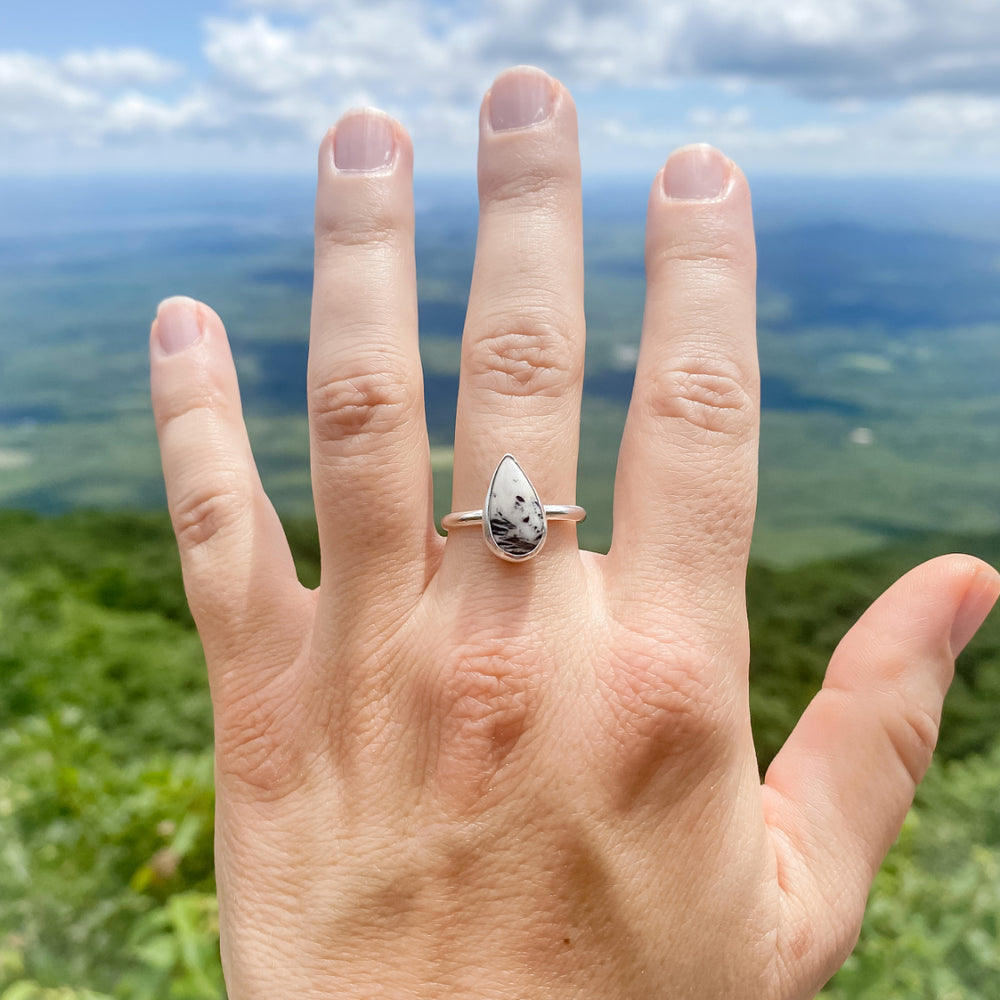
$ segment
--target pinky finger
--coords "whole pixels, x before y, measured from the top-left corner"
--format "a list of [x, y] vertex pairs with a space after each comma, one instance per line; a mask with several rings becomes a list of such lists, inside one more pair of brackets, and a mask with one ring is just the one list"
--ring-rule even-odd
[[151, 331], [151, 388], [169, 509], [180, 552], [186, 593], [204, 645], [209, 666], [241, 656], [268, 628], [289, 626], [305, 602], [281, 524], [262, 488], [243, 421], [237, 379], [223, 324], [213, 310], [189, 298], [175, 297], [161, 303]]

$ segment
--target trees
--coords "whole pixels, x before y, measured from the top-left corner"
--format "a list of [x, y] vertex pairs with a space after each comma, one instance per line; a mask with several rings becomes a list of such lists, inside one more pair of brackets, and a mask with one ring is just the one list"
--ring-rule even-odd
[[[169, 523], [160, 515], [77, 513], [53, 520], [0, 511], [0, 1000], [214, 1000], [222, 996], [212, 864], [213, 806], [210, 706], [199, 642], [187, 613]], [[995, 614], [961, 660], [956, 688], [948, 700], [941, 750], [897, 845], [877, 879], [859, 947], [825, 994], [833, 1000], [995, 999], [1000, 990], [1000, 742], [994, 734], [1000, 699], [1000, 620]], [[754, 567], [748, 585], [754, 653], [752, 702], [762, 765], [767, 763], [819, 682], [830, 650], [852, 621], [892, 577], [925, 556], [952, 548], [969, 548], [990, 559], [1000, 558], [1000, 538], [972, 540], [920, 539], [868, 556], [779, 571]], [[309, 526], [290, 526], [302, 576], [316, 580], [317, 549]]]

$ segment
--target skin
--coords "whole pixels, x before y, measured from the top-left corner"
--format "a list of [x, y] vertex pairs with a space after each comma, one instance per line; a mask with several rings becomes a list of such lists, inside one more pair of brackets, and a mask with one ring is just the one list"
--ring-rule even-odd
[[[230, 997], [377, 998], [812, 998], [854, 946], [870, 885], [929, 763], [955, 658], [1000, 593], [998, 573], [970, 556], [944, 556], [912, 570], [878, 600], [839, 645], [820, 691], [761, 784], [750, 731], [744, 578], [755, 504], [759, 390], [755, 342], [755, 260], [749, 189], [739, 168], [706, 148], [680, 150], [665, 168], [667, 179], [721, 170], [722, 188], [714, 198], [668, 197], [662, 170], [651, 187], [646, 248], [648, 295], [637, 376], [616, 478], [613, 545], [606, 556], [578, 550], [574, 524], [553, 521], [543, 553], [518, 566], [496, 559], [474, 527], [436, 534], [417, 340], [410, 139], [399, 124], [370, 110], [345, 116], [320, 147], [309, 381], [312, 474], [323, 561], [321, 587], [301, 588], [278, 520], [260, 485], [242, 420], [236, 376], [221, 320], [207, 306], [179, 297], [162, 303], [151, 337], [153, 398], [168, 493], [189, 598], [206, 652], [216, 724], [217, 862], [223, 963]], [[525, 67], [503, 75], [485, 97], [479, 133], [480, 230], [462, 350], [452, 510], [477, 509], [500, 455], [514, 453], [546, 503], [574, 503], [584, 335], [580, 181], [574, 103], [560, 83]], [[360, 114], [392, 132], [390, 161], [374, 171], [337, 169], [336, 134]], [[490, 101], [518, 75], [548, 89], [550, 115], [527, 128], [494, 129]], [[198, 336], [181, 350], [174, 332], [185, 325]]]

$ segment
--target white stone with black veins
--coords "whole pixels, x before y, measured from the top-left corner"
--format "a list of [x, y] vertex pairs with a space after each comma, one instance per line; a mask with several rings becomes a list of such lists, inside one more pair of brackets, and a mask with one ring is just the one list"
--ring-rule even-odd
[[544, 542], [547, 530], [544, 510], [530, 481], [513, 457], [507, 453], [501, 460], [492, 478], [484, 507], [483, 524], [486, 541], [501, 558], [516, 561], [526, 559], [535, 554]]

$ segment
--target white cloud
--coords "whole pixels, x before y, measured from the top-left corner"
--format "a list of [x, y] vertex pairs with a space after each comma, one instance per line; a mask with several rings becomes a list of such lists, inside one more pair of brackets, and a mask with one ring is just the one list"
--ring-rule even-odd
[[689, 11], [688, 24], [725, 36], [736, 34], [758, 46], [789, 49], [802, 47], [816, 50], [841, 45], [851, 49], [890, 42], [906, 36], [912, 4], [906, 0], [840, 0], [834, 4], [826, 0], [757, 0], [752, 4], [739, 0], [700, 0], [699, 4], [687, 4]]
[[336, 107], [342, 91], [361, 89], [384, 103], [395, 100], [406, 106], [434, 101], [473, 107], [496, 72], [512, 63], [535, 62], [559, 77], [578, 94], [605, 87], [656, 91], [690, 79], [714, 80], [736, 94], [751, 81], [773, 83], [794, 94], [821, 101], [910, 96], [926, 92], [1000, 93], [1000, 7], [992, 0], [841, 0], [619, 0], [614, 6], [595, 0], [496, 0], [492, 4], [442, 4], [424, 0], [373, 0], [364, 6], [347, 0], [246, 0], [253, 13], [244, 18], [216, 18], [207, 25], [206, 55], [231, 93], [310, 92]]
[[693, 107], [687, 117], [692, 128], [703, 131], [713, 131], [720, 130], [727, 131], [742, 130], [748, 128], [751, 123], [753, 114], [750, 108], [743, 106], [735, 106], [730, 108], [722, 109], [707, 107]]
[[17, 134], [28, 135], [64, 126], [69, 116], [89, 114], [100, 107], [100, 99], [93, 91], [67, 80], [49, 60], [21, 53], [0, 54], [0, 129]]
[[[841, 156], [865, 162], [870, 150], [886, 150], [889, 135], [913, 151], [957, 149], [967, 138], [973, 150], [992, 150], [990, 131], [1000, 131], [1000, 5], [994, 0], [718, 0], [620, 0], [614, 7], [600, 0], [495, 0], [490, 4], [404, 0], [244, 0], [226, 16], [207, 19], [201, 28], [205, 68], [198, 77], [155, 52], [138, 48], [98, 48], [48, 60], [28, 53], [0, 53], [0, 165], [15, 163], [20, 142], [57, 134], [70, 144], [141, 148], [144, 142], [188, 148], [210, 138], [217, 153], [230, 149], [234, 164], [248, 147], [298, 164], [335, 116], [348, 107], [374, 102], [404, 120], [418, 145], [418, 160], [436, 168], [462, 163], [474, 144], [478, 103], [494, 75], [509, 64], [537, 63], [567, 83], [583, 108], [590, 97], [618, 91], [633, 109], [626, 121], [607, 114], [582, 128], [585, 148], [602, 166], [632, 150], [665, 152], [671, 139], [706, 138], [769, 161], [785, 154], [825, 163], [839, 145]], [[670, 112], [683, 127], [665, 130], [653, 104], [694, 81], [720, 98]], [[754, 101], [776, 95], [797, 104], [796, 118], [757, 114]], [[890, 149], [892, 162], [905, 160], [906, 148]]]
[[309, 40], [303, 34], [273, 26], [262, 16], [254, 16], [247, 23], [210, 19], [205, 23], [206, 37], [204, 53], [226, 90], [249, 96], [269, 96], [307, 87], [323, 74], [323, 60], [317, 57], [314, 44], [306, 44]]
[[817, 169], [823, 172], [852, 172], [889, 174], [978, 172], [996, 174], [996, 163], [1000, 161], [1000, 98], [966, 96], [942, 93], [920, 96], [882, 107], [876, 114], [866, 108], [831, 120], [810, 122], [788, 127], [763, 128], [752, 124], [744, 128], [726, 128], [726, 115], [719, 115], [714, 122], [707, 117], [698, 135], [670, 135], [677, 143], [697, 138], [712, 141], [740, 163], [752, 164], [757, 170], [790, 170]]
[[118, 86], [160, 84], [182, 74], [182, 67], [149, 51], [137, 48], [102, 49], [70, 52], [59, 61], [58, 67], [66, 78], [99, 86]]
[[950, 140], [960, 136], [970, 138], [978, 135], [993, 140], [1000, 140], [1000, 97], [966, 96], [940, 93], [919, 96], [908, 100], [894, 116], [896, 121], [913, 131], [924, 133], [936, 133]]
[[142, 49], [105, 49], [78, 51], [54, 60], [23, 53], [0, 53], [0, 141], [6, 136], [8, 147], [19, 141], [37, 141], [64, 148], [76, 145], [95, 147], [106, 134], [136, 131], [135, 125], [140, 119], [162, 132], [177, 124], [184, 117], [183, 106], [173, 108], [137, 92], [119, 93], [119, 87], [135, 84], [144, 85], [159, 83], [177, 76], [181, 71], [177, 65]]
[[116, 98], [106, 109], [98, 138], [105, 136], [121, 139], [133, 136], [169, 135], [186, 130], [203, 133], [212, 131], [214, 117], [211, 102], [205, 95], [193, 94], [178, 102], [165, 102], [134, 91]]
[[584, 149], [598, 155], [601, 149], [621, 150], [623, 154], [616, 163], [605, 163], [606, 167], [621, 169], [626, 156], [631, 155], [631, 167], [652, 175], [672, 149], [691, 142], [710, 142], [741, 164], [753, 164], [760, 170], [782, 170], [807, 165], [828, 170], [837, 166], [826, 161], [830, 154], [856, 141], [858, 137], [839, 125], [816, 123], [788, 127], [770, 128], [754, 125], [752, 117], [743, 107], [719, 112], [714, 109], [701, 108], [695, 110], [682, 127], [652, 128], [636, 128], [614, 118], [603, 118], [588, 125], [584, 130]]
[[1000, 7], [992, 0], [868, 0], [755, 0], [690, 0], [682, 37], [687, 69], [693, 73], [734, 73], [781, 84], [795, 92], [813, 98], [899, 96], [937, 90], [1000, 92]]

